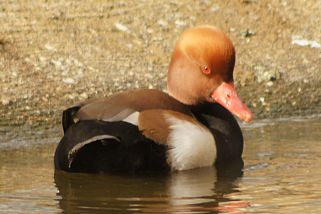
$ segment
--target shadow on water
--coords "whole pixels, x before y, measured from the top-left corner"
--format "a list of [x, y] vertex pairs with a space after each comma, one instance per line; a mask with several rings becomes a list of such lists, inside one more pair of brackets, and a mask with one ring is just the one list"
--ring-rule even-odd
[[243, 174], [243, 161], [241, 160], [232, 164], [222, 166], [199, 169], [165, 175], [159, 174], [122, 175], [94, 174], [68, 173], [61, 171], [56, 171], [54, 177], [58, 192], [60, 208], [67, 213], [95, 213], [99, 212], [140, 213], [153, 213], [157, 212], [172, 213], [193, 213], [197, 212], [204, 213], [210, 212], [215, 213], [222, 211], [233, 211], [238, 209], [238, 206], [247, 206], [246, 202], [229, 199], [230, 194], [237, 192], [237, 181]]

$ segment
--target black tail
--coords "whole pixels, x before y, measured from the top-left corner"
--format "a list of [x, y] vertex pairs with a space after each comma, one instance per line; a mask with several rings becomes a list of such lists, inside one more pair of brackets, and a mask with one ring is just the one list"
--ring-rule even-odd
[[74, 117], [75, 115], [81, 107], [82, 106], [76, 106], [69, 108], [63, 111], [62, 120], [62, 125], [64, 133], [66, 133], [67, 129], [72, 125], [75, 124]]
[[74, 172], [90, 172], [94, 173], [98, 172], [121, 171], [135, 171], [167, 168], [165, 157], [165, 148], [147, 139], [141, 134], [136, 126], [122, 121], [116, 122], [109, 122], [92, 120], [81, 121], [70, 126], [61, 140], [55, 152], [55, 168], [62, 170]]

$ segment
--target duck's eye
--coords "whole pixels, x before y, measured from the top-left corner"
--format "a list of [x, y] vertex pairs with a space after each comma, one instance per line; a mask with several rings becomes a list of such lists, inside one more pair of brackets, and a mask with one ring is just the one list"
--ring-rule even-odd
[[209, 75], [211, 72], [210, 68], [207, 66], [203, 66], [202, 68], [202, 72], [207, 75]]

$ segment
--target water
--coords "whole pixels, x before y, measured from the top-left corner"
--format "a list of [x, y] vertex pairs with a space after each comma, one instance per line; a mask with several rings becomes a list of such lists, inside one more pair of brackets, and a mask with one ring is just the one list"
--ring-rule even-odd
[[90, 174], [73, 174], [53, 171], [53, 156], [58, 130], [46, 130], [31, 137], [32, 131], [28, 131], [0, 137], [0, 213], [147, 213], [321, 213], [321, 118], [264, 121], [257, 121], [249, 125], [242, 124], [245, 139], [244, 168], [241, 163], [237, 163], [217, 169], [212, 167], [166, 175], [160, 174], [126, 175]]

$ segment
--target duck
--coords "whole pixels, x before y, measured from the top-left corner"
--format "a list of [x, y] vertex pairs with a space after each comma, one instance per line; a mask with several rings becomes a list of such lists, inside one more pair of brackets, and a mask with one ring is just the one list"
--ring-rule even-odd
[[233, 77], [235, 62], [235, 48], [227, 34], [217, 27], [206, 25], [187, 28], [181, 35], [176, 43], [168, 69], [167, 80], [167, 92], [155, 89], [133, 89], [117, 93], [111, 96], [83, 101], [64, 110], [62, 114], [62, 126], [64, 134], [57, 147], [54, 156], [55, 169], [70, 172], [100, 173], [109, 172], [134, 172], [165, 171], [169, 172], [187, 170], [212, 166], [242, 159], [243, 145], [243, 135], [235, 116], [246, 122], [250, 122], [253, 118], [253, 114], [237, 93]]

